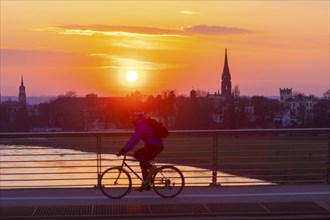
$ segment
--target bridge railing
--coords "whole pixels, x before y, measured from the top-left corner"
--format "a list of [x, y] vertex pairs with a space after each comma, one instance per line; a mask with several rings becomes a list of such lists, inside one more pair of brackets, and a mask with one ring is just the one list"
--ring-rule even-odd
[[[204, 185], [214, 186], [219, 185], [255, 185], [305, 183], [320, 183], [329, 182], [329, 155], [330, 141], [329, 128], [321, 129], [263, 129], [179, 131], [171, 131], [169, 137], [165, 141], [166, 148], [159, 156], [156, 161], [157, 165], [172, 164], [180, 168], [184, 173], [187, 186]], [[0, 189], [15, 188], [44, 188], [77, 187], [97, 187], [101, 173], [108, 167], [118, 164], [122, 158], [118, 158], [114, 155], [126, 142], [133, 132], [63, 132], [59, 133], [0, 133], [0, 157], [1, 161], [0, 172]], [[132, 166], [140, 173], [139, 163], [132, 161]], [[140, 182], [136, 179], [132, 182], [136, 185]], [[134, 149], [128, 155], [132, 155]]]

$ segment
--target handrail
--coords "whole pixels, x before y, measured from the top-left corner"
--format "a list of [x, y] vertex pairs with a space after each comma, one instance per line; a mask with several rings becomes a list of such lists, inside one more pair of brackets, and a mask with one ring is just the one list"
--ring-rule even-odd
[[[0, 138], [6, 138], [37, 137], [48, 137], [46, 136], [55, 137], [74, 137], [78, 136], [91, 137], [102, 136], [121, 135], [125, 136], [125, 135], [133, 133], [133, 130], [119, 131], [109, 131], [88, 131], [80, 132], [9, 132], [11, 133], [0, 132]], [[169, 130], [170, 135], [185, 134], [213, 134], [232, 133], [230, 134], [237, 133], [266, 133], [273, 132], [277, 133], [286, 132], [300, 132], [304, 131], [309, 132], [316, 132], [325, 131], [330, 132], [330, 128], [285, 128], [281, 129], [232, 129], [200, 130]]]

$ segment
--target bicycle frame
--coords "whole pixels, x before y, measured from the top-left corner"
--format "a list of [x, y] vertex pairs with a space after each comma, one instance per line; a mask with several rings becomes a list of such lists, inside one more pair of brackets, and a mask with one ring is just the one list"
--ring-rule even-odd
[[[140, 177], [139, 174], [133, 170], [129, 164], [125, 162], [127, 161], [125, 160], [130, 161], [135, 161], [135, 162], [137, 161], [132, 159], [132, 160], [127, 159], [127, 157], [125, 154], [121, 165], [120, 167], [121, 167], [120, 171], [121, 170], [125, 167], [127, 167], [136, 177], [142, 181], [141, 175]], [[119, 178], [121, 174], [121, 172], [120, 172], [117, 179], [116, 178], [116, 182]]]

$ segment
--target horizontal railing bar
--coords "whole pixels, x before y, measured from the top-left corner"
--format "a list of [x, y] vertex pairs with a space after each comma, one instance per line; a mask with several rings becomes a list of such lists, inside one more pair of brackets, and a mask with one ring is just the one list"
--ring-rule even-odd
[[69, 160], [41, 160], [25, 161], [0, 161], [3, 163], [22, 163], [20, 162], [28, 163], [32, 163], [41, 162], [46, 163], [50, 162], [48, 163], [55, 162], [80, 162], [84, 161], [85, 162], [92, 161], [96, 161], [96, 157], [95, 159], [85, 159]]
[[207, 172], [212, 172], [212, 170], [210, 169], [202, 169], [204, 170], [196, 169], [180, 169], [181, 171], [186, 172], [192, 172], [196, 173], [196, 172], [200, 173]]
[[[238, 138], [218, 138], [218, 141], [220, 141], [219, 147], [228, 146], [236, 146], [245, 147], [250, 146], [261, 147], [266, 146], [281, 147], [285, 147], [287, 144], [279, 142], [277, 143], [267, 143], [267, 144], [256, 142], [250, 143], [252, 142], [248, 142], [237, 144], [239, 143], [235, 142]], [[306, 146], [310, 143], [305, 141], [307, 140], [305, 139], [312, 140], [317, 140], [319, 144], [323, 143], [327, 141], [327, 137], [319, 138], [321, 137], [313, 138], [309, 136], [302, 136], [304, 137], [294, 138], [288, 138], [285, 140], [289, 141], [287, 140], [297, 141], [294, 143], [291, 142], [289, 145], [292, 146]], [[194, 146], [198, 145], [193, 142], [187, 144], [187, 141], [196, 140], [203, 140], [200, 138], [191, 138], [183, 139], [185, 138], [182, 138], [178, 139], [172, 139], [170, 140], [176, 143], [180, 143], [178, 145], [183, 146]], [[281, 137], [265, 138], [258, 136], [252, 138], [244, 137], [246, 140], [253, 141], [258, 140], [258, 139], [270, 141], [271, 140], [277, 140], [277, 142], [280, 138], [282, 140], [285, 139]], [[205, 147], [212, 147], [212, 143], [207, 143], [209, 144], [202, 145]], [[211, 135], [204, 139], [210, 141], [210, 139]], [[232, 141], [231, 143], [227, 143], [228, 141]], [[181, 144], [182, 141], [183, 144]]]
[[[166, 161], [171, 161], [180, 160], [180, 164], [182, 162], [184, 162], [184, 160], [192, 160], [192, 159], [194, 160], [209, 159], [209, 157], [205, 158], [200, 157], [196, 157], [190, 158], [192, 157], [186, 158], [180, 158], [176, 157], [174, 158], [158, 158], [156, 162], [157, 164], [162, 163], [166, 163]], [[110, 162], [117, 161], [121, 161], [123, 160], [113, 159], [103, 159], [102, 157], [102, 162]], [[138, 162], [137, 160], [133, 160], [130, 162], [135, 162], [139, 163]]]
[[[272, 164], [284, 165], [289, 164], [320, 164], [324, 165], [326, 162], [327, 161], [322, 162], [317, 161], [313, 162], [278, 162], [252, 163], [221, 163], [217, 166], [230, 165], [238, 165], [236, 164], [243, 165], [249, 165]], [[96, 165], [92, 166], [33, 166], [15, 167], [3, 167], [5, 166], [0, 167], [0, 169], [11, 169], [20, 168], [18, 169], [25, 168], [49, 168], [70, 168], [79, 167], [83, 168], [92, 167], [96, 167]], [[139, 167], [139, 165], [129, 165], [132, 167]], [[107, 166], [103, 166], [101, 167], [109, 168], [111, 168]], [[184, 166], [190, 165], [192, 164], [187, 164]], [[210, 163], [205, 165], [209, 165], [210, 167]], [[201, 165], [199, 164], [198, 164], [196, 165]], [[234, 169], [232, 170], [237, 170], [235, 169]], [[325, 166], [324, 168], [326, 168]], [[303, 169], [302, 167], [301, 169]], [[314, 169], [316, 169], [315, 167]]]
[[26, 168], [49, 168], [47, 169], [54, 168], [72, 168], [77, 167], [84, 168], [93, 167], [93, 168], [97, 167], [96, 165], [94, 166], [50, 166], [52, 167], [46, 166], [37, 166], [31, 167], [27, 166], [23, 167], [0, 167], [0, 169], [12, 169], [19, 168], [17, 169]]
[[181, 163], [183, 164], [178, 165], [174, 163], [172, 163], [178, 166], [198, 166], [196, 167], [201, 166], [201, 167], [206, 166], [212, 166], [212, 165], [211, 161], [210, 163], [183, 163], [185, 164]]
[[[239, 144], [235, 142], [230, 142], [232, 143], [227, 143], [221, 144], [220, 142], [219, 146], [220, 148], [224, 146], [238, 146], [242, 147], [251, 146], [262, 147], [266, 146], [279, 147], [283, 147], [287, 146], [287, 144], [279, 142], [280, 143], [270, 143], [264, 144], [266, 143], [252, 142], [254, 143], [249, 142], [241, 143]], [[313, 138], [304, 136], [305, 137], [294, 138], [286, 139], [289, 140], [293, 140], [297, 142], [293, 143], [292, 142], [288, 145], [293, 146], [306, 146], [310, 143], [305, 141], [307, 140], [306, 139], [310, 140], [312, 139], [314, 140]], [[277, 142], [280, 138], [282, 140], [285, 138], [278, 137], [270, 138], [266, 139], [262, 137], [255, 137], [253, 138], [246, 138], [246, 140], [255, 141], [256, 139], [267, 140], [277, 140]], [[315, 140], [319, 140], [319, 144], [323, 143], [327, 141], [327, 139], [325, 136], [323, 139], [319, 137], [315, 138]], [[235, 139], [229, 138], [227, 139], [217, 139], [221, 142], [222, 141], [226, 141], [231, 140], [235, 141]], [[296, 140], [300, 140], [301, 142], [296, 141]], [[315, 141], [312, 142], [315, 143]]]
[[327, 163], [327, 161], [316, 161], [314, 162], [271, 162], [255, 163], [245, 163], [247, 162], [243, 163], [239, 162], [235, 163], [221, 163], [220, 161], [220, 165], [238, 165], [236, 164], [245, 165], [254, 165], [252, 164], [256, 165], [265, 164], [263, 165], [272, 164], [320, 164]]
[[210, 186], [210, 182], [209, 181], [207, 182], [197, 182], [185, 183], [185, 186]]
[[[61, 179], [13, 179], [1, 180], [4, 182], [15, 182], [32, 181], [30, 182], [37, 181], [57, 181], [70, 180], [74, 181], [83, 180], [96, 180], [96, 178], [73, 178], [71, 179], [65, 178]], [[212, 178], [212, 175], [208, 176], [199, 177], [201, 176], [192, 177], [188, 177], [184, 179], [196, 179], [202, 178], [200, 179], [208, 178]], [[140, 180], [136, 178], [131, 180]], [[230, 177], [225, 177], [228, 178], [232, 178]], [[233, 177], [236, 178], [238, 177]]]
[[[109, 165], [111, 166], [102, 165], [102, 169], [106, 169], [116, 166], [121, 166], [119, 164], [117, 165]], [[130, 165], [130, 167], [134, 169], [139, 168], [141, 167], [137, 164], [135, 165]]]
[[[17, 151], [32, 150], [44, 150], [45, 148], [46, 147], [42, 147], [36, 148], [28, 146], [30, 147], [27, 149], [28, 148], [24, 148], [28, 145], [23, 145], [24, 147], [21, 147], [17, 148], [19, 147], [11, 148], [4, 148], [0, 147], [1, 151], [13, 151], [13, 150]], [[45, 149], [49, 149], [51, 148], [47, 148]]]
[[[293, 177], [300, 176], [322, 176], [320, 175], [324, 176], [326, 174], [324, 173], [318, 173], [316, 174], [270, 174], [272, 175], [267, 174], [261, 175], [263, 174], [257, 175], [259, 174], [253, 175], [248, 175], [249, 178], [266, 177], [288, 177], [295, 176]], [[217, 175], [217, 177], [234, 178], [240, 178], [240, 176], [234, 175]]]
[[[300, 143], [294, 142], [296, 143], [273, 143], [275, 144], [267, 143], [268, 144], [261, 143], [263, 144], [257, 143], [243, 143], [245, 144], [239, 143], [241, 144], [233, 143], [227, 143], [219, 145], [219, 149], [220, 149], [226, 146], [234, 147], [236, 146], [241, 148], [244, 147], [248, 148], [253, 147], [257, 147], [258, 149], [261, 147], [274, 147], [272, 148], [280, 147], [293, 146], [297, 145], [303, 148], [300, 149], [306, 149], [303, 147], [310, 147], [311, 142], [298, 142]], [[4, 145], [6, 147], [2, 147], [2, 150], [20, 150], [39, 149], [43, 149], [46, 147], [39, 147], [31, 146], [29, 145], [33, 145], [33, 143], [26, 145], [20, 145], [20, 148], [15, 145], [9, 145], [5, 143], [0, 143]], [[184, 140], [180, 139], [180, 141], [174, 141], [177, 143], [174, 145], [182, 147], [199, 146], [200, 142], [198, 145], [194, 144], [186, 144], [187, 141], [192, 141], [192, 139], [188, 139]], [[107, 146], [105, 147], [109, 150], [113, 150], [114, 151], [118, 150], [123, 146], [120, 145], [116, 146], [112, 146], [114, 147]], [[315, 144], [322, 144], [328, 140], [326, 138], [323, 140], [324, 139], [316, 138], [321, 141], [320, 142]], [[202, 146], [212, 148], [211, 144]], [[199, 151], [200, 149], [191, 148], [193, 149], [191, 150]], [[95, 147], [86, 147], [89, 149], [95, 149]], [[279, 140], [283, 138], [275, 138]], [[208, 137], [207, 140], [210, 140], [210, 137]], [[55, 149], [56, 149], [61, 147], [55, 147]], [[9, 146], [14, 146], [12, 147], [7, 147]], [[80, 147], [84, 147], [83, 145]], [[48, 147], [46, 148], [50, 148], [52, 147]], [[315, 143], [315, 141], [312, 142]], [[197, 139], [200, 140], [202, 139]], [[68, 148], [63, 148], [66, 149]]]
[[42, 175], [57, 174], [95, 174], [95, 170], [94, 172], [90, 172], [84, 171], [86, 172], [57, 172], [41, 173], [0, 173], [0, 176], [6, 176], [4, 175], [9, 176], [14, 175], [12, 176], [19, 175]]
[[[304, 149], [256, 149], [252, 149], [246, 148], [246, 150], [240, 148], [240, 153], [245, 152], [307, 152], [305, 151], [310, 152], [327, 151], [326, 146], [325, 148], [315, 149], [308, 148]], [[80, 153], [64, 153], [64, 155], [92, 155], [96, 153], [94, 152], [84, 152]], [[19, 155], [20, 156], [39, 155], [59, 155], [62, 153], [59, 153], [55, 154], [15, 154], [9, 155], [11, 154], [7, 154], [5, 155], [15, 156]], [[237, 151], [235, 150], [218, 150], [218, 154], [223, 153], [237, 153]], [[167, 151], [166, 154], [168, 155], [173, 154], [177, 154], [186, 153], [186, 151], [182, 150], [183, 151], [177, 150], [179, 151], [173, 152]], [[197, 151], [189, 150], [190, 152], [199, 153], [208, 153], [212, 154], [212, 151]], [[64, 149], [66, 148], [62, 148], [58, 147], [53, 149]], [[110, 155], [114, 155], [116, 152], [115, 150], [112, 154], [111, 152]], [[22, 150], [33, 150], [29, 148], [30, 149], [19, 149]], [[6, 149], [1, 149], [2, 152], [6, 151]], [[14, 149], [8, 149], [8, 151], [12, 151]], [[110, 153], [104, 153], [104, 155], [108, 155]], [[43, 149], [44, 151], [44, 148], [37, 148], [39, 149]]]
[[[251, 149], [243, 150], [238, 151], [241, 153], [248, 152], [313, 152], [326, 151], [327, 153], [327, 149], [326, 148], [322, 149], [324, 148], [320, 149], [294, 149], [284, 150], [280, 149], [259, 150], [260, 149], [255, 150]], [[237, 151], [231, 150], [218, 150], [218, 154], [225, 153], [237, 153]]]
[[210, 176], [193, 176], [185, 177], [186, 181], [188, 179], [208, 179], [208, 180], [212, 179], [212, 174], [208, 175]]
[[22, 156], [57, 156], [64, 155], [62, 156], [71, 155], [69, 156], [76, 155], [80, 156], [83, 155], [95, 155], [95, 151], [94, 153], [73, 153], [57, 154], [13, 154], [1, 155], [1, 157], [14, 156], [19, 156], [17, 157]]
[[242, 157], [244, 156], [240, 156], [234, 157], [236, 156], [230, 157], [218, 157], [218, 159], [236, 159], [241, 158], [254, 159], [271, 158], [307, 158], [305, 157], [310, 158], [325, 158], [323, 157], [327, 158], [329, 156], [327, 155], [296, 155], [292, 156], [246, 156]]
[[78, 184], [72, 185], [73, 184], [69, 185], [34, 185], [30, 186], [24, 185], [9, 186], [2, 186], [2, 188], [35, 188], [46, 187], [44, 188], [49, 187], [53, 187], [51, 188], [56, 187], [80, 187], [84, 186], [90, 188], [94, 188], [95, 186], [95, 184], [80, 184], [76, 185]]
[[[85, 171], [87, 172], [58, 172], [40, 173], [1, 173], [0, 176], [7, 176], [26, 175], [40, 175], [59, 174], [95, 174], [95, 172], [89, 172]], [[288, 175], [314, 175], [312, 174], [305, 174], [307, 173], [301, 174], [295, 174], [289, 173], [291, 174], [269, 174], [271, 175], [265, 174], [249, 174], [249, 176], [258, 176], [256, 175], [265, 176], [272, 176], [281, 175], [279, 176]], [[205, 173], [212, 172], [211, 170], [187, 170], [181, 169], [181, 171], [186, 173], [193, 172]], [[288, 170], [278, 169], [273, 169], [273, 171], [282, 171], [284, 172]], [[323, 171], [325, 172], [318, 173], [315, 175], [323, 174], [323, 175], [327, 172]], [[327, 167], [322, 168], [324, 169], [314, 169], [317, 170], [323, 170]], [[227, 170], [230, 171], [238, 171], [235, 169], [231, 170]], [[295, 169], [298, 170], [309, 170], [307, 169]], [[237, 175], [241, 175], [245, 173], [241, 173]], [[267, 169], [263, 170], [266, 171], [266, 170]], [[223, 172], [225, 171], [220, 171]], [[220, 173], [219, 175], [221, 175]]]
[[[323, 155], [322, 153], [324, 152], [325, 154], [327, 153], [327, 149], [317, 150], [289, 150], [285, 151], [279, 150], [252, 150], [246, 149], [248, 150], [239, 150], [240, 155], [241, 154], [246, 153], [251, 153], [255, 152], [259, 154], [266, 153], [276, 153], [280, 152], [285, 154], [283, 155], [286, 155], [292, 153], [302, 153], [299, 155], [303, 155], [305, 153], [320, 153]], [[186, 155], [187, 152], [185, 151], [181, 151], [183, 152], [177, 152], [173, 153], [167, 152], [166, 153], [169, 157], [173, 155], [177, 156], [178, 155]], [[237, 151], [218, 151], [218, 154], [216, 155], [229, 154], [237, 154]], [[205, 155], [212, 155], [212, 152], [202, 151], [201, 152], [197, 152]], [[196, 157], [197, 159], [199, 155], [196, 155]], [[202, 158], [206, 158], [208, 157], [204, 157]]]
[[[297, 128], [291, 129], [235, 129], [208, 130], [170, 130], [170, 135], [195, 134], [193, 135], [204, 134], [231, 134], [232, 136], [236, 136], [240, 133], [246, 134], [255, 133], [253, 134], [262, 133], [270, 133], [268, 132], [277, 133], [286, 133], [286, 134], [298, 132], [310, 132], [308, 133], [317, 132], [329, 132], [330, 128]], [[102, 132], [94, 132], [90, 131], [86, 132], [36, 132], [22, 133], [18, 132], [10, 133], [0, 133], [0, 138], [18, 138], [49, 137], [92, 137], [101, 136], [108, 137], [121, 135], [126, 136], [132, 134], [133, 130], [131, 131], [124, 131]]]
[[324, 166], [324, 167], [314, 168], [292, 168], [280, 169], [276, 168], [278, 169], [269, 168], [259, 169], [261, 168], [257, 169], [252, 169], [254, 168], [248, 169], [239, 169], [241, 168], [235, 169], [224, 169], [218, 170], [222, 172], [233, 171], [277, 171], [279, 170], [284, 171], [301, 170], [316, 170], [325, 169], [328, 167]]
[[58, 179], [10, 179], [0, 180], [4, 182], [21, 181], [59, 181], [68, 180], [72, 181], [79, 180], [94, 180], [97, 178], [60, 178], [62, 179], [56, 178]]
[[[202, 161], [206, 159], [207, 158], [193, 158], [189, 157], [191, 158], [174, 158], [162, 159], [165, 160], [180, 160], [180, 162], [184, 163], [185, 161], [198, 160]], [[294, 156], [290, 157], [288, 156], [282, 157], [286, 159], [289, 158], [298, 158], [302, 159], [311, 158], [315, 159], [315, 158], [319, 159], [318, 158], [325, 160], [327, 159], [327, 156], [317, 156], [315, 157], [309, 156], [305, 155], [307, 156], [300, 156], [296, 157]], [[270, 156], [268, 157], [249, 157], [246, 159], [253, 159], [257, 158], [262, 159], [273, 158]], [[244, 158], [246, 157], [222, 157], [218, 159], [225, 159]], [[280, 156], [281, 157], [275, 156], [273, 157], [276, 158], [283, 158]], [[157, 161], [159, 161], [158, 159]], [[221, 163], [221, 160], [220, 161]]]
[[[276, 184], [283, 183], [294, 183], [292, 182], [299, 183], [316, 182], [319, 182], [324, 179], [319, 179], [321, 180], [278, 180], [277, 179]], [[267, 182], [261, 180], [259, 181], [250, 181], [246, 182], [240, 181], [230, 182], [226, 181], [225, 183], [220, 183], [223, 184], [231, 184], [236, 183], [234, 184], [250, 183], [264, 183], [273, 184], [275, 183]]]
[[[277, 150], [282, 151], [283, 147], [287, 151], [291, 151], [293, 150], [289, 148], [292, 148], [298, 151], [302, 150], [303, 151], [312, 150], [307, 147], [310, 146], [310, 143], [303, 146], [300, 145], [302, 144], [297, 144], [297, 146], [293, 146], [290, 144], [286, 144], [282, 146], [259, 145], [257, 145], [257, 144], [249, 146], [237, 144], [229, 145], [225, 145], [219, 146], [219, 152], [222, 152], [221, 149], [226, 148], [230, 148], [230, 150], [223, 150], [223, 152], [234, 152], [238, 150], [241, 151], [255, 151], [253, 152], [262, 151], [266, 151], [264, 152], [271, 151], [275, 151]], [[193, 145], [191, 144], [187, 145], [183, 145], [175, 144], [180, 146], [180, 148], [185, 149], [189, 148], [191, 149], [198, 148], [202, 148], [207, 150], [205, 151], [211, 153], [213, 152], [208, 150], [213, 148], [211, 147], [213, 146], [209, 146]], [[171, 153], [176, 153], [176, 152], [180, 153], [184, 153], [186, 151], [184, 150], [179, 150]], [[328, 143], [321, 143], [325, 145], [324, 149], [323, 147], [318, 150], [326, 150], [326, 144]], [[193, 141], [191, 140], [186, 140], [189, 141]], [[172, 150], [171, 148], [168, 150]], [[299, 149], [296, 148], [300, 147], [299, 148]]]
[[[303, 159], [308, 158], [320, 158], [327, 159], [329, 155], [297, 155], [293, 156], [240, 156], [234, 157], [236, 156], [231, 156], [217, 157], [220, 159], [241, 159], [239, 158], [248, 159], [253, 159], [282, 158], [299, 158]], [[2, 163], [9, 162], [7, 163], [14, 162], [45, 162], [64, 161], [93, 161], [97, 160], [96, 155], [95, 158], [86, 159], [64, 160], [66, 159], [59, 160], [61, 159], [55, 160], [43, 160], [23, 161], [13, 161], [9, 160], [5, 161], [1, 161]], [[165, 160], [171, 160], [180, 159], [181, 162], [184, 162], [186, 160], [198, 160], [209, 159], [209, 157], [192, 157], [188, 158], [159, 158], [158, 161]], [[112, 159], [103, 159], [101, 160], [107, 162], [112, 161], [120, 161], [122, 160]], [[139, 161], [133, 160], [129, 160], [128, 161], [133, 162], [137, 162]]]
[[[22, 144], [18, 146], [8, 143], [0, 143], [1, 147], [2, 145], [1, 150], [26, 150], [35, 149], [39, 150], [48, 149], [57, 149], [61, 147], [62, 146], [60, 145], [55, 146], [51, 146], [45, 145], [47, 146], [42, 146], [38, 147], [39, 143], [32, 143]], [[114, 150], [120, 149], [120, 148], [119, 144], [118, 146], [110, 147], [110, 146], [106, 148], [109, 150]], [[68, 148], [66, 147], [68, 146], [64, 143], [63, 142], [62, 147]], [[86, 147], [91, 150], [94, 149], [95, 151], [95, 147]], [[94, 142], [90, 143], [88, 144], [94, 144]], [[80, 147], [84, 147], [84, 145], [81, 145]], [[80, 146], [77, 146], [75, 147], [79, 147]], [[15, 139], [14, 139], [12, 140], [17, 140]]]

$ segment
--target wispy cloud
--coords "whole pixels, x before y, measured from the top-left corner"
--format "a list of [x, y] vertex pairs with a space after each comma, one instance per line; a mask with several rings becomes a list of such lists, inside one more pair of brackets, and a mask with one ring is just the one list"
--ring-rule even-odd
[[159, 70], [175, 68], [181, 67], [183, 66], [178, 64], [160, 63], [146, 61], [139, 59], [123, 57], [110, 55], [104, 54], [91, 54], [94, 56], [100, 56], [108, 59], [111, 60], [111, 65], [97, 67], [100, 68], [104, 68], [123, 69], [127, 69], [146, 70]]
[[236, 27], [217, 26], [199, 25], [188, 26], [182, 27], [178, 29], [155, 27], [131, 26], [119, 26], [97, 25], [63, 25], [65, 26], [43, 28], [33, 29], [39, 31], [50, 31], [55, 32], [59, 34], [78, 35], [91, 35], [100, 34], [106, 36], [127, 36], [148, 35], [148, 36], [152, 35], [163, 36], [161, 35], [170, 36], [178, 36], [201, 35], [218, 35], [239, 34], [243, 34], [254, 33], [253, 31]]
[[182, 67], [184, 65], [182, 64], [153, 62], [135, 58], [116, 55], [105, 54], [101, 53], [87, 54], [73, 53], [57, 51], [47, 51], [27, 50], [23, 50], [7, 48], [1, 48], [0, 51], [2, 59], [2, 66], [5, 68], [21, 66], [25, 68], [36, 67], [40, 69], [59, 68], [64, 67], [68, 68], [93, 69], [125, 69], [148, 70], [162, 70]]
[[188, 15], [192, 15], [201, 14], [200, 12], [196, 12], [185, 10], [181, 11], [179, 11], [179, 13]]
[[4, 67], [15, 67], [19, 66], [23, 68], [33, 67], [42, 68], [58, 68], [62, 67], [81, 68], [102, 64], [104, 60], [102, 57], [90, 56], [86, 54], [61, 51], [41, 50], [25, 50], [9, 48], [0, 48], [1, 58], [1, 65]]
[[197, 25], [195, 26], [191, 26], [185, 27], [181, 30], [186, 34], [191, 35], [197, 34], [195, 35], [217, 35], [236, 34], [240, 34], [253, 33], [253, 31], [248, 30], [235, 27], [214, 26], [201, 25]]

